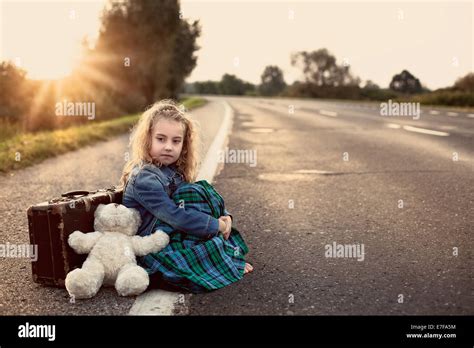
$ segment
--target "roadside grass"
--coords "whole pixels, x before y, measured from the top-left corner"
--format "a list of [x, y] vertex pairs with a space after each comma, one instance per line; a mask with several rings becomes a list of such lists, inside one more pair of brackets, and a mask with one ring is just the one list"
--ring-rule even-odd
[[[1, 134], [5, 140], [0, 142], [0, 172], [4, 173], [36, 164], [46, 159], [75, 150], [87, 145], [91, 145], [97, 142], [108, 140], [120, 134], [130, 131], [139, 118], [141, 114], [134, 114], [106, 121], [70, 127], [65, 129], [45, 131], [34, 133], [21, 133], [11, 124], [6, 124], [6, 127], [2, 127]], [[189, 97], [180, 102], [189, 110], [190, 110], [206, 104], [207, 100], [197, 97]]]

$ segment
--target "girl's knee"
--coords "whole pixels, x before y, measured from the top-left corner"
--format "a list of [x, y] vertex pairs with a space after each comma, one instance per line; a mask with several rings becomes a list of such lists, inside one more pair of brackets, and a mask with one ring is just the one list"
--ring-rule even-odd
[[194, 183], [186, 183], [179, 185], [179, 187], [174, 191], [173, 196], [175, 197], [176, 195], [183, 194], [196, 193], [201, 194], [203, 193], [203, 189], [201, 186]]

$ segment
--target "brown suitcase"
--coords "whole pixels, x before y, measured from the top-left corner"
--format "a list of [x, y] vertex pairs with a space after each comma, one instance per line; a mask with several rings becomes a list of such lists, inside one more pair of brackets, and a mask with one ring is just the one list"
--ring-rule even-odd
[[122, 203], [123, 191], [112, 187], [91, 192], [87, 191], [74, 191], [65, 193], [58, 198], [29, 207], [27, 211], [29, 227], [30, 243], [38, 246], [36, 261], [32, 263], [33, 280], [38, 283], [50, 286], [64, 287], [66, 274], [75, 268], [80, 267], [88, 255], [78, 255], [68, 244], [68, 238], [71, 233], [77, 230], [85, 233], [94, 231], [94, 212], [99, 204]]

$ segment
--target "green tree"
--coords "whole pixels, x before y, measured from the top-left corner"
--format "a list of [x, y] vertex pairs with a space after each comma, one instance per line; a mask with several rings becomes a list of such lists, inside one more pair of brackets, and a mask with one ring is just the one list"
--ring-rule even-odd
[[204, 81], [200, 82], [195, 82], [194, 84], [195, 92], [199, 94], [218, 94], [220, 93], [219, 88], [219, 82], [215, 81]]
[[166, 88], [170, 72], [170, 64], [172, 56], [174, 39], [179, 25], [179, 6], [176, 0], [130, 0], [123, 2], [113, 2], [109, 8], [105, 10], [102, 19], [102, 27], [97, 41], [96, 52], [106, 58], [101, 67], [101, 71], [105, 71], [108, 76], [119, 80], [117, 87], [120, 94], [126, 94], [127, 90], [134, 89], [140, 91], [147, 105], [152, 103], [157, 98], [170, 96]]
[[299, 66], [302, 68], [305, 82], [311, 84], [321, 87], [358, 86], [360, 82], [359, 78], [353, 76], [350, 71], [350, 67], [346, 65], [338, 65], [335, 56], [331, 54], [326, 48], [310, 52], [302, 51], [291, 55], [291, 64], [294, 66]]
[[222, 94], [229, 95], [243, 95], [245, 94], [246, 88], [245, 83], [234, 75], [228, 74], [224, 74], [219, 84], [219, 89]]
[[192, 85], [188, 86], [187, 90], [199, 94], [215, 94], [238, 95], [256, 95], [256, 86], [253, 84], [242, 80], [234, 75], [228, 74], [224, 74], [220, 81], [198, 81], [193, 83]]
[[367, 90], [378, 90], [381, 88], [378, 85], [371, 80], [366, 80], [365, 84], [363, 88]]
[[185, 79], [192, 71], [195, 67], [197, 62], [197, 58], [194, 53], [199, 49], [196, 42], [197, 38], [200, 36], [201, 30], [199, 22], [195, 21], [192, 23], [188, 23], [187, 21], [181, 20], [179, 24], [179, 30], [174, 43], [174, 52], [171, 67], [171, 72], [167, 87], [170, 92], [170, 97], [177, 99], [179, 91], [182, 89]]
[[29, 102], [29, 88], [26, 77], [26, 71], [18, 67], [14, 64], [8, 61], [0, 62], [0, 116], [3, 118], [7, 118], [12, 121], [16, 121], [19, 120], [23, 113], [27, 111]]
[[96, 80], [105, 88], [109, 89], [113, 99], [122, 104], [127, 110], [127, 105], [133, 105], [133, 99], [142, 98], [142, 104], [149, 105], [158, 99], [172, 97], [176, 98], [186, 76], [188, 76], [197, 63], [194, 53], [198, 48], [195, 42], [200, 33], [200, 27], [197, 21], [190, 23], [180, 18], [180, 8], [177, 0], [128, 0], [120, 2], [112, 2], [104, 11], [102, 17], [102, 24], [95, 48], [90, 51], [87, 61], [89, 67], [83, 70], [86, 75], [97, 75]]
[[389, 88], [394, 91], [402, 93], [406, 93], [410, 94], [419, 93], [423, 90], [422, 86], [419, 80], [407, 70], [404, 70], [399, 74], [394, 75], [390, 83]]
[[455, 83], [453, 87], [457, 90], [468, 92], [474, 92], [474, 73], [469, 73], [463, 77], [458, 79]]
[[283, 73], [281, 69], [277, 66], [270, 66], [265, 67], [264, 71], [261, 76], [261, 83], [258, 89], [261, 95], [268, 96], [274, 96], [280, 93], [286, 88], [286, 84], [283, 77]]

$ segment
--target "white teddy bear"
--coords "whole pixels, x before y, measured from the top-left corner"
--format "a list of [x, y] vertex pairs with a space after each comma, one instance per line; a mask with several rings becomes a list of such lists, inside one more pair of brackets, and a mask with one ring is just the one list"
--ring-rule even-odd
[[78, 299], [91, 298], [96, 294], [102, 285], [114, 285], [118, 293], [122, 296], [130, 296], [137, 295], [145, 291], [149, 284], [149, 276], [143, 268], [137, 265], [135, 255], [142, 256], [152, 252], [158, 252], [167, 246], [169, 242], [169, 236], [160, 230], [148, 236], [143, 237], [135, 235], [141, 223], [141, 218], [138, 211], [116, 203], [106, 204], [99, 204], [94, 214], [94, 226], [95, 232], [85, 233], [78, 231], [73, 232], [68, 239], [69, 245], [79, 254], [89, 254], [82, 267], [73, 270], [66, 275], [65, 286], [71, 297]]

